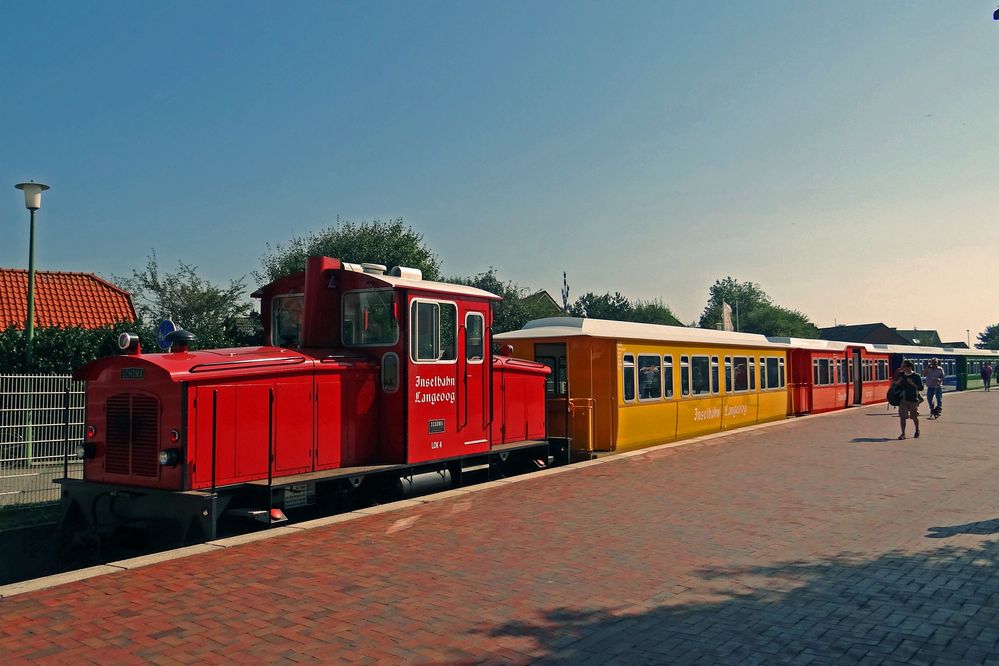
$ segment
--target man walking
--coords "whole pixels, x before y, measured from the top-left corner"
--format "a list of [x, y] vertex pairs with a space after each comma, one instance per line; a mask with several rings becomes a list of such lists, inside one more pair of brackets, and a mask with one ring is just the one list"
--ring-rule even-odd
[[991, 379], [993, 372], [993, 368], [990, 362], [986, 361], [982, 366], [980, 373], [982, 379], [984, 384], [984, 390], [989, 393], [990, 387]]
[[931, 359], [930, 367], [926, 369], [924, 378], [927, 392], [928, 405], [930, 409], [930, 418], [938, 418], [942, 411], [942, 388], [945, 376], [944, 371], [937, 358]]
[[898, 439], [903, 441], [906, 437], [906, 419], [911, 417], [915, 426], [914, 438], [919, 438], [920, 434], [918, 416], [918, 403], [919, 397], [918, 392], [923, 389], [923, 384], [918, 374], [913, 372], [913, 363], [906, 359], [902, 364], [902, 372], [894, 382], [895, 387], [902, 391], [902, 398], [899, 404], [899, 413], [901, 433]]

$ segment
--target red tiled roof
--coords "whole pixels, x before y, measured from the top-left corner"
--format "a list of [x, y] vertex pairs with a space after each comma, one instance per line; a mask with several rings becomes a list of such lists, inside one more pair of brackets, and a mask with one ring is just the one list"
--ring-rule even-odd
[[[123, 321], [135, 322], [136, 316], [130, 294], [92, 274], [72, 272], [36, 271], [34, 295], [34, 326], [38, 328], [56, 326], [61, 327], [80, 326], [84, 328], [95, 328]], [[19, 328], [24, 328], [27, 314], [27, 270], [0, 268], [0, 329], [4, 329], [13, 324]]]

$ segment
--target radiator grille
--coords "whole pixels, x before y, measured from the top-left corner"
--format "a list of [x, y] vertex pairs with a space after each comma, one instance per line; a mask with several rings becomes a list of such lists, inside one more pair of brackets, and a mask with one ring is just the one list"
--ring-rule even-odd
[[119, 394], [108, 398], [106, 403], [107, 451], [105, 462], [105, 468], [108, 473], [153, 477], [158, 475], [158, 461], [159, 403], [156, 397], [132, 394]]

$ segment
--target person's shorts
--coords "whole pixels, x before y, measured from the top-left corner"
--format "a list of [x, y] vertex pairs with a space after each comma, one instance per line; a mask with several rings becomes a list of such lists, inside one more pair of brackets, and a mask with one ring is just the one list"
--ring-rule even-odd
[[899, 405], [899, 416], [902, 418], [909, 418], [916, 419], [918, 416], [918, 402], [911, 402], [904, 400], [902, 400]]

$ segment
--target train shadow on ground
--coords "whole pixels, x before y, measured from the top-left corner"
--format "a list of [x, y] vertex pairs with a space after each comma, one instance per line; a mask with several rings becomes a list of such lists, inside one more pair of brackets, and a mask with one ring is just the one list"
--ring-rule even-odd
[[[695, 574], [701, 580], [663, 581], [660, 594], [649, 593], [656, 608], [639, 614], [616, 608], [555, 608], [542, 613], [535, 619], [509, 622], [480, 632], [493, 638], [516, 637], [533, 639], [538, 652], [531, 663], [592, 663], [608, 661], [631, 664], [748, 663], [792, 663], [833, 664], [865, 662], [872, 657], [927, 663], [957, 658], [964, 663], [983, 663], [999, 655], [995, 625], [999, 612], [992, 601], [999, 595], [999, 578], [993, 574], [999, 552], [999, 541], [988, 541], [972, 548], [950, 545], [919, 553], [888, 552], [874, 558], [848, 553], [814, 562], [791, 561], [745, 568], [702, 569]], [[999, 530], [999, 519], [955, 527], [986, 525]]]

